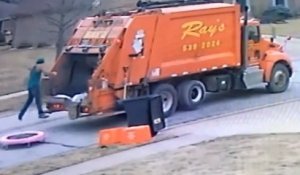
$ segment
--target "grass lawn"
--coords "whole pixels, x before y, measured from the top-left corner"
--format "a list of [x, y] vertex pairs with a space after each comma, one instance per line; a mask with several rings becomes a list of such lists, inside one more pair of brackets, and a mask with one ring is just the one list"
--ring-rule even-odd
[[32, 161], [18, 165], [3, 169], [0, 169], [0, 174], [3, 175], [28, 175], [41, 174], [49, 172], [65, 167], [93, 159], [110, 154], [127, 149], [129, 148], [127, 147], [113, 147], [102, 149], [96, 146], [90, 146], [92, 147], [88, 147], [56, 155], [47, 157], [34, 161]]
[[26, 49], [10, 50], [4, 49], [0, 50], [0, 83], [1, 81], [0, 88], [0, 95], [4, 95], [24, 90], [26, 89], [26, 81], [25, 81], [28, 76], [29, 72], [29, 68], [33, 66], [37, 57], [43, 57], [45, 58], [48, 69], [54, 64], [55, 56], [55, 48], [41, 48], [39, 49]]
[[[175, 175], [188, 174], [215, 175], [219, 174], [260, 175], [271, 175], [280, 174], [295, 175], [300, 173], [300, 143], [296, 141], [300, 138], [299, 134], [279, 134], [277, 135], [264, 135], [242, 136], [236, 136], [225, 138], [220, 138], [212, 141], [200, 143], [181, 148], [175, 151], [171, 151], [150, 156], [137, 161], [130, 162], [104, 170], [90, 173], [87, 175], [121, 175], [126, 174], [135, 175], [150, 175], [154, 174], [165, 175], [173, 174]], [[53, 171], [65, 167], [128, 149], [133, 146], [108, 148], [104, 149], [93, 146], [49, 157], [0, 170], [0, 175], [26, 175], [41, 174]]]
[[[137, 146], [142, 146], [146, 144], [142, 144], [140, 145], [127, 145], [119, 146], [119, 145], [102, 148], [96, 145], [94, 145], [69, 151], [64, 153], [59, 154], [42, 158], [38, 160], [32, 161], [2, 169], [0, 169], [0, 175], [35, 175], [42, 174], [60, 169], [66, 167], [77, 164], [94, 159], [108, 155], [127, 150], [133, 148]], [[154, 143], [174, 138], [174, 136], [166, 136], [154, 139], [149, 143]]]
[[161, 175], [231, 175], [300, 175], [300, 144], [298, 141], [300, 136], [296, 134], [287, 134], [285, 135], [273, 135], [251, 136], [239, 136], [217, 139], [213, 141], [205, 143], [201, 143], [181, 148], [175, 151], [171, 151], [147, 157], [143, 159], [130, 162], [101, 171], [90, 173], [87, 175], [121, 175], [125, 174], [130, 175], [152, 175], [156, 174]]
[[300, 28], [299, 30], [300, 22], [300, 18], [296, 19], [287, 20], [287, 23], [285, 24], [262, 24], [261, 29], [261, 30], [263, 34], [272, 35], [272, 26], [275, 27], [276, 31], [276, 35], [282, 36], [286, 36], [299, 37], [300, 39]]

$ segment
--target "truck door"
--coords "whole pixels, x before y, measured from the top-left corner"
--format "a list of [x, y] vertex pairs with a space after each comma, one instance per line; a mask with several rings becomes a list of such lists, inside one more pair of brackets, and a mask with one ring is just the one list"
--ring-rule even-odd
[[140, 83], [141, 79], [145, 78], [147, 76], [148, 62], [149, 62], [152, 45], [153, 38], [155, 34], [155, 30], [156, 26], [157, 16], [151, 15], [145, 15], [143, 16], [135, 17], [127, 30], [125, 37], [126, 43], [124, 44], [124, 48], [128, 48], [129, 52], [130, 60], [128, 65], [129, 81], [131, 83], [136, 84]]
[[259, 26], [248, 26], [248, 61], [249, 65], [258, 65], [259, 63], [259, 61], [262, 55], [260, 48], [260, 42], [261, 38]]

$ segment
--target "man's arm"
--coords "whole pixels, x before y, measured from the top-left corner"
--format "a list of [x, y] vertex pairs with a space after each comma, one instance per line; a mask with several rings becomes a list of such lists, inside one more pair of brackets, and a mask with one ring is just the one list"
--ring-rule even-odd
[[50, 76], [53, 75], [53, 76], [57, 75], [57, 72], [51, 72], [47, 71], [43, 68], [41, 68], [42, 73], [46, 76]]

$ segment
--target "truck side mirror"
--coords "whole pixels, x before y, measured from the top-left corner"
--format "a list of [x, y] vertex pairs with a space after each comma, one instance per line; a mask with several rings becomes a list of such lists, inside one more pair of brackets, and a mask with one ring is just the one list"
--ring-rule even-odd
[[274, 41], [274, 37], [271, 37], [270, 39], [270, 43], [271, 42], [269, 46], [273, 48], [274, 46], [275, 48]]
[[276, 35], [276, 28], [273, 24], [271, 27], [271, 30], [273, 41], [270, 42], [273, 42], [276, 37], [277, 33]]

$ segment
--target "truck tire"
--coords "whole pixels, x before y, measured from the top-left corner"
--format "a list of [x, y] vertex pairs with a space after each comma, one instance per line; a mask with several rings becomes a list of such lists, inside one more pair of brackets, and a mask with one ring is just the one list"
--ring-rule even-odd
[[160, 95], [162, 97], [163, 109], [163, 110], [165, 117], [169, 117], [173, 114], [174, 114], [177, 108], [178, 104], [178, 99], [176, 90], [174, 86], [170, 84], [158, 84], [152, 88], [152, 94]]
[[203, 100], [205, 95], [205, 87], [203, 83], [199, 81], [193, 80], [189, 81], [186, 81], [180, 84], [177, 89], [178, 90], [179, 106], [181, 109], [186, 110], [192, 110], [196, 109]]
[[268, 92], [273, 93], [280, 93], [286, 91], [289, 85], [290, 79], [289, 81], [289, 77], [290, 77], [288, 68], [284, 64], [278, 63], [273, 68], [271, 76], [271, 79], [266, 88], [267, 88]]

